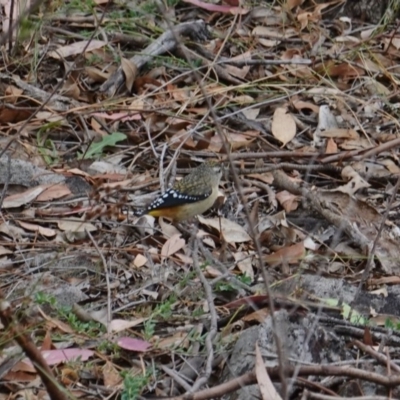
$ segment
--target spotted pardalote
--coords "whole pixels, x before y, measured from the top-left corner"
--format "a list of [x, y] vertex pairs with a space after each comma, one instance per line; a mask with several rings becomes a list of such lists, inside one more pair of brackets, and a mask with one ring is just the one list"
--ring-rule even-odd
[[194, 169], [186, 176], [171, 187], [153, 201], [145, 210], [136, 213], [136, 215], [150, 215], [156, 217], [166, 217], [178, 221], [182, 221], [203, 213], [212, 207], [218, 196], [218, 188], [222, 173], [222, 168], [220, 163], [216, 161], [208, 161]]

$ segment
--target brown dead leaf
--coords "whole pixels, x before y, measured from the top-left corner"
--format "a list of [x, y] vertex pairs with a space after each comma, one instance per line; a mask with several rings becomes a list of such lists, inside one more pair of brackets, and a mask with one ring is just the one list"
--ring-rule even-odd
[[367, 188], [371, 186], [368, 182], [363, 179], [351, 166], [346, 166], [342, 171], [342, 177], [348, 181], [348, 183], [331, 190], [333, 191], [337, 191], [348, 194], [352, 196], [359, 190], [363, 188]]
[[177, 253], [176, 256], [177, 259], [181, 260], [184, 265], [192, 265], [193, 261], [193, 259], [192, 258], [181, 253]]
[[289, 11], [296, 7], [301, 6], [299, 5], [303, 4], [304, 0], [287, 0], [285, 5], [285, 9]]
[[[190, 98], [190, 91], [187, 90], [187, 88], [179, 88], [176, 86], [172, 84], [168, 84], [167, 87], [168, 92], [172, 97], [175, 100], [179, 102], [187, 102]], [[171, 122], [169, 121], [167, 120], [167, 122]]]
[[58, 226], [62, 231], [79, 232], [85, 232], [86, 230], [90, 232], [95, 231], [97, 230], [96, 226], [88, 222], [63, 219], [65, 220], [62, 220], [58, 221]]
[[67, 185], [61, 184], [55, 184], [57, 185], [52, 185], [46, 188], [36, 199], [36, 201], [46, 202], [51, 200], [58, 199], [71, 194], [71, 192]]
[[20, 206], [25, 205], [35, 200], [47, 187], [47, 185], [41, 185], [36, 187], [29, 189], [21, 193], [9, 196], [4, 199], [2, 206], [3, 209], [22, 207]]
[[[11, 104], [15, 104], [23, 93], [23, 90], [11, 85], [5, 89], [5, 95], [7, 96], [6, 101], [6, 102]], [[0, 2], [1, 4], [1, 0]]]
[[26, 363], [22, 361], [19, 361], [12, 369], [13, 372], [26, 372], [35, 374], [37, 372], [35, 368], [32, 364]]
[[300, 12], [297, 17], [301, 24], [301, 29], [303, 29], [307, 27], [310, 21], [311, 22], [316, 23], [320, 21], [322, 17], [322, 13], [321, 15], [322, 10], [328, 7], [336, 4], [340, 4], [344, 2], [344, 0], [334, 0], [329, 2], [325, 2], [321, 4], [319, 4], [314, 8], [313, 12]]
[[247, 175], [250, 177], [265, 183], [268, 184], [272, 184], [274, 180], [272, 172], [265, 172], [267, 173], [259, 174], [253, 174]]
[[340, 64], [334, 64], [333, 61], [330, 65], [326, 65], [326, 71], [329, 76], [333, 78], [340, 78], [344, 80], [348, 80], [357, 78], [361, 76], [365, 75], [365, 70], [345, 62]]
[[314, 14], [311, 12], [300, 12], [297, 16], [297, 20], [300, 22], [301, 26], [301, 30], [303, 30], [308, 26], [309, 22], [316, 22], [316, 20]]
[[400, 48], [400, 38], [396, 37], [392, 37], [384, 39], [384, 43], [387, 45], [391, 45], [397, 49], [398, 51]]
[[361, 42], [359, 38], [354, 36], [348, 35], [344, 35], [346, 36], [339, 36], [335, 38], [335, 42], [338, 43], [344, 43], [348, 45], [352, 45], [357, 44]]
[[90, 174], [87, 173], [77, 168], [73, 168], [68, 170], [68, 173], [72, 173], [71, 174], [80, 176], [85, 177], [89, 177], [90, 179]]
[[186, 242], [181, 236], [180, 232], [179, 234], [175, 234], [168, 239], [164, 244], [161, 250], [161, 256], [162, 258], [166, 258], [174, 254], [185, 246]]
[[112, 114], [106, 113], [93, 113], [92, 116], [97, 116], [95, 117], [106, 119], [104, 120], [121, 121], [123, 122], [128, 121], [135, 120], [139, 120], [143, 117], [138, 113], [126, 112], [117, 112], [115, 113], [110, 113]]
[[294, 264], [298, 263], [305, 255], [305, 251], [304, 242], [299, 242], [299, 243], [279, 249], [279, 250], [269, 255], [264, 256], [264, 261], [272, 267], [275, 267], [283, 263]]
[[[226, 64], [224, 68], [225, 68], [228, 73], [232, 76], [241, 79], [245, 79], [245, 78], [250, 70], [250, 66], [244, 65], [246, 66], [239, 67], [233, 66], [235, 65]], [[230, 60], [235, 61], [242, 61], [251, 60], [252, 58], [252, 53], [249, 51], [246, 52], [241, 54], [237, 56], [230, 58]], [[233, 1], [237, 1], [239, 0], [235, 0]]]
[[90, 80], [94, 83], [102, 83], [107, 80], [110, 76], [110, 73], [105, 72], [102, 70], [96, 67], [90, 66], [85, 66], [85, 71]]
[[10, 108], [9, 107], [11, 106], [4, 105], [0, 105], [0, 122], [2, 125], [6, 125], [10, 123], [18, 123], [18, 122], [26, 120], [33, 113], [30, 111], [22, 109]]
[[353, 129], [349, 129], [331, 128], [320, 133], [320, 137], [337, 138], [347, 139], [358, 140], [359, 138], [359, 134]]
[[200, 222], [205, 225], [209, 226], [215, 229], [221, 233], [227, 243], [239, 243], [249, 241], [252, 239], [248, 234], [243, 227], [236, 223], [225, 218], [206, 218], [199, 216], [198, 218]]
[[36, 114], [36, 119], [41, 121], [56, 122], [60, 122], [64, 124], [66, 123], [63, 123], [64, 119], [64, 117], [53, 112], [43, 111], [41, 111]]
[[279, 394], [275, 388], [269, 376], [265, 365], [257, 341], [256, 343], [256, 356], [255, 371], [259, 388], [260, 390], [261, 396], [263, 400], [283, 400]]
[[394, 163], [394, 161], [390, 159], [385, 159], [380, 161], [380, 163], [384, 165], [390, 173], [395, 174], [400, 174], [400, 169], [396, 163]]
[[157, 341], [157, 348], [160, 349], [168, 349], [175, 348], [184, 349], [188, 348], [189, 344], [190, 344], [189, 337], [187, 333], [188, 332], [181, 331], [177, 331], [172, 335], [165, 338]]
[[219, 134], [215, 134], [211, 139], [210, 146], [207, 148], [211, 151], [216, 152], [220, 152], [224, 148], [222, 143], [227, 142], [229, 145], [229, 149], [232, 151], [247, 147], [259, 136], [260, 132], [258, 131], [246, 131], [242, 133], [232, 133], [230, 132], [225, 135], [224, 140]]
[[282, 107], [278, 107], [275, 111], [273, 116], [271, 130], [275, 138], [282, 142], [282, 147], [284, 146], [294, 138], [296, 134], [296, 124], [294, 119], [287, 109]]
[[248, 322], [253, 322], [255, 321], [259, 323], [263, 323], [270, 314], [270, 312], [269, 308], [264, 308], [257, 310], [251, 314], [245, 315], [242, 319], [243, 321]]
[[110, 322], [110, 331], [116, 333], [121, 332], [125, 330], [130, 329], [141, 324], [147, 320], [149, 318], [135, 318], [137, 319], [129, 320], [115, 319]]
[[60, 92], [61, 95], [75, 99], [75, 100], [79, 100], [81, 92], [79, 85], [73, 79], [69, 79], [64, 82], [64, 83]]
[[133, 87], [133, 85], [138, 74], [138, 70], [136, 65], [131, 61], [130, 60], [125, 58], [121, 58], [121, 67], [125, 75], [125, 84], [129, 92], [131, 92]]
[[267, 48], [269, 48], [277, 46], [280, 42], [279, 40], [275, 40], [267, 39], [260, 37], [256, 40], [258, 40], [259, 44]]
[[297, 209], [299, 204], [298, 200], [298, 196], [295, 195], [285, 190], [280, 192], [276, 193], [276, 198], [282, 206], [287, 213], [291, 211], [293, 211]]
[[51, 334], [50, 330], [47, 330], [41, 346], [40, 349], [41, 351], [45, 350], [49, 350], [53, 347], [53, 343], [51, 338]]
[[354, 150], [369, 149], [371, 146], [371, 142], [369, 138], [363, 137], [361, 137], [356, 140], [349, 139], [340, 144], [340, 148], [344, 150]]
[[281, 40], [283, 39], [287, 39], [297, 35], [293, 28], [285, 29], [283, 33], [281, 30], [267, 27], [265, 26], [257, 26], [253, 29], [252, 34], [252, 36], [259, 37], [266, 37], [270, 39], [273, 38]]
[[243, 116], [244, 114], [246, 118], [252, 120], [256, 120], [260, 112], [260, 108], [250, 108], [242, 110]]
[[25, 222], [16, 220], [16, 221], [19, 225], [25, 229], [30, 231], [37, 232], [42, 235], [46, 237], [52, 237], [56, 236], [57, 232], [55, 230], [48, 228], [43, 227], [39, 225]]
[[163, 234], [167, 239], [170, 238], [175, 235], [180, 235], [180, 231], [172, 224], [165, 222], [165, 221], [162, 217], [160, 218], [159, 219], [159, 224], [161, 228], [161, 230]]
[[216, 278], [222, 275], [222, 272], [215, 268], [209, 265], [207, 265], [204, 271], [206, 277], [209, 278]]
[[254, 280], [254, 271], [252, 265], [252, 256], [247, 252], [238, 252], [233, 254], [236, 262], [239, 269], [242, 273], [250, 278], [252, 283]]
[[103, 41], [97, 40], [86, 40], [82, 41], [78, 41], [73, 43], [69, 45], [59, 47], [58, 49], [50, 52], [48, 54], [50, 57], [61, 60], [66, 58], [70, 56], [81, 54], [85, 49], [85, 52], [89, 52], [93, 50], [101, 48], [107, 45], [107, 43]]
[[329, 138], [326, 145], [326, 151], [325, 149], [326, 154], [332, 154], [337, 153], [338, 149], [338, 148], [335, 142], [332, 138]]
[[111, 362], [107, 360], [105, 365], [103, 366], [102, 371], [103, 375], [103, 379], [105, 387], [111, 387], [117, 389], [119, 385], [121, 385], [123, 379], [120, 374]]
[[[289, 70], [290, 74], [298, 78], [311, 81], [317, 81], [312, 70], [309, 66], [295, 63], [296, 60], [302, 60], [303, 58], [300, 52], [297, 50], [296, 54], [293, 51], [287, 50], [282, 54], [281, 58], [284, 60], [290, 60], [294, 62], [294, 64], [285, 65], [285, 70]], [[282, 74], [280, 74], [280, 79], [285, 81], [288, 79]]]
[[[2, 378], [2, 379], [6, 381], [17, 382], [25, 382], [26, 385], [26, 383], [35, 381], [37, 379], [37, 375], [36, 374], [21, 372], [15, 372], [11, 370], [6, 373]], [[25, 391], [24, 396], [26, 396], [26, 392]], [[9, 396], [8, 395], [7, 400], [8, 400]], [[6, 400], [6, 398], [3, 399]]]
[[13, 251], [12, 251], [8, 249], [3, 246], [0, 246], [0, 256], [11, 254], [13, 254]]
[[389, 96], [391, 92], [390, 89], [375, 79], [371, 77], [366, 77], [364, 78], [365, 82], [365, 87], [368, 91], [371, 96], [376, 96], [376, 95], [385, 97]]
[[241, 94], [243, 95], [239, 95], [232, 98], [232, 102], [233, 102], [240, 105], [245, 105], [254, 103], [254, 99], [252, 96]]
[[67, 323], [60, 321], [57, 319], [52, 318], [46, 314], [45, 314], [41, 308], [37, 308], [39, 312], [46, 321], [46, 327], [47, 327], [52, 330], [55, 328], [59, 330], [63, 333], [71, 334], [75, 332], [73, 328], [70, 327]]
[[313, 103], [305, 101], [299, 100], [293, 102], [293, 106], [298, 110], [309, 109], [313, 111], [314, 113], [318, 114], [319, 112], [319, 106], [318, 106]]
[[134, 267], [139, 268], [145, 265], [148, 261], [148, 259], [144, 256], [141, 254], [137, 254], [133, 262]]

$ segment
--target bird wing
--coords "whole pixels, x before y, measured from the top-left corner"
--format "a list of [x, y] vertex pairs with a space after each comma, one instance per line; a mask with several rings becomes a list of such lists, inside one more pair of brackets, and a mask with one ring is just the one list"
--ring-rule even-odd
[[147, 212], [158, 209], [176, 207], [183, 205], [200, 201], [205, 199], [210, 196], [210, 193], [199, 195], [193, 195], [183, 194], [179, 192], [174, 188], [170, 188], [150, 204], [147, 210]]

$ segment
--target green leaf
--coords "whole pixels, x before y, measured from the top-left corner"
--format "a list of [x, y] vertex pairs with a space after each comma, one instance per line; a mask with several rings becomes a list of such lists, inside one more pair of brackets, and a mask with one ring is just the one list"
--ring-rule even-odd
[[331, 306], [337, 307], [341, 306], [342, 308], [342, 314], [345, 319], [349, 319], [350, 321], [351, 322], [355, 324], [366, 325], [368, 324], [368, 319], [362, 316], [362, 315], [349, 305], [345, 303], [340, 304], [339, 300], [335, 299], [320, 299], [323, 301], [327, 304]]
[[97, 156], [101, 155], [105, 147], [110, 146], [115, 146], [116, 143], [124, 140], [128, 137], [124, 134], [119, 132], [113, 132], [112, 134], [102, 137], [101, 141], [97, 142], [93, 142], [89, 147], [85, 154], [79, 154], [79, 159], [90, 159]]

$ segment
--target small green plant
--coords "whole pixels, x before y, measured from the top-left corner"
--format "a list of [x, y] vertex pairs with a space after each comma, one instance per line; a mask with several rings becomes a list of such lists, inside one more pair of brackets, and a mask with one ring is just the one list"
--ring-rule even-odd
[[244, 274], [237, 276], [237, 279], [243, 283], [244, 284], [249, 285], [253, 282], [252, 281], [251, 277], [246, 274]]
[[40, 291], [35, 293], [34, 298], [35, 303], [39, 305], [49, 305], [53, 307], [55, 307], [57, 303], [56, 298], [53, 296], [49, 294]]
[[168, 7], [170, 8], [174, 8], [179, 4], [180, 0], [167, 0], [166, 2]]
[[136, 400], [150, 380], [150, 373], [148, 372], [144, 375], [132, 376], [127, 372], [121, 374], [124, 378], [123, 385], [123, 390], [121, 396], [121, 400]]
[[121, 349], [118, 345], [117, 343], [111, 342], [107, 340], [105, 340], [101, 342], [100, 343], [97, 347], [97, 351], [101, 352], [102, 353], [112, 353], [114, 357], [118, 357], [121, 351]]
[[179, 283], [179, 288], [185, 288], [191, 280], [193, 280], [196, 276], [196, 272], [194, 271], [192, 271], [184, 275], [182, 279]]
[[177, 299], [175, 294], [171, 294], [168, 299], [157, 305], [153, 311], [150, 318], [146, 321], [144, 323], [143, 335], [146, 340], [150, 340], [154, 336], [156, 323], [155, 318], [160, 317], [164, 320], [170, 319], [172, 315], [172, 307], [174, 303], [176, 303]]
[[88, 66], [100, 64], [103, 61], [101, 57], [97, 54], [89, 54], [86, 60], [86, 65], [90, 65]]
[[368, 324], [368, 319], [366, 318], [361, 314], [349, 305], [346, 303], [340, 302], [339, 300], [335, 299], [320, 299], [324, 302], [330, 306], [336, 307], [340, 307], [342, 308], [341, 313], [343, 315], [344, 319], [348, 320], [352, 323], [362, 325], [364, 326]]
[[169, 319], [172, 315], [172, 308], [173, 304], [175, 304], [177, 300], [177, 298], [175, 294], [171, 294], [166, 301], [163, 302], [157, 306], [155, 310], [155, 314], [160, 316], [165, 320]]
[[59, 307], [57, 311], [59, 312], [60, 318], [64, 319], [76, 332], [85, 334], [92, 337], [95, 337], [99, 335], [99, 333], [105, 333], [105, 327], [101, 323], [94, 321], [81, 321], [73, 311], [71, 307]]
[[65, 9], [68, 10], [75, 10], [85, 12], [91, 12], [95, 10], [96, 4], [94, 1], [90, 0], [84, 0], [86, 1], [78, 0], [71, 0], [63, 4], [65, 4]]
[[143, 323], [144, 328], [143, 331], [143, 335], [145, 340], [149, 340], [154, 336], [156, 323], [152, 318], [150, 318]]
[[92, 142], [89, 147], [87, 151], [78, 155], [78, 159], [89, 159], [101, 156], [105, 148], [109, 146], [115, 146], [117, 142], [123, 141], [127, 138], [125, 134], [118, 132], [114, 132], [109, 135], [105, 136], [98, 142]]
[[38, 24], [32, 21], [27, 18], [23, 18], [19, 25], [18, 38], [19, 41], [24, 41], [31, 37], [32, 33], [36, 33], [34, 32], [38, 30]]
[[[215, 289], [218, 291], [224, 292], [237, 290], [238, 288], [234, 281], [226, 282], [227, 281], [216, 282]], [[244, 275], [237, 275], [236, 279], [248, 285], [251, 284], [251, 278], [246, 274], [242, 274]]]
[[385, 328], [390, 329], [397, 330], [395, 331], [400, 331], [400, 323], [396, 318], [392, 319], [389, 316], [385, 321]]
[[141, 9], [144, 14], [157, 14], [159, 11], [158, 7], [155, 1], [150, 1], [147, 1], [142, 4]]
[[194, 318], [198, 318], [204, 315], [205, 313], [202, 307], [199, 307], [195, 309], [192, 312], [192, 317]]
[[59, 156], [56, 148], [53, 141], [47, 138], [47, 132], [53, 130], [62, 125], [61, 121], [57, 121], [53, 122], [50, 122], [44, 125], [38, 130], [36, 138], [37, 142], [38, 150], [41, 155], [46, 163], [46, 164], [51, 165], [59, 161]]
[[192, 343], [197, 344], [204, 345], [207, 336], [206, 334], [202, 334], [196, 330], [192, 330], [189, 334], [188, 336], [188, 340]]

